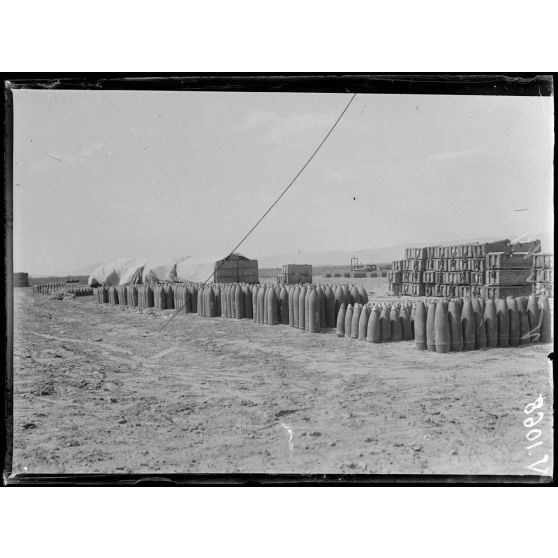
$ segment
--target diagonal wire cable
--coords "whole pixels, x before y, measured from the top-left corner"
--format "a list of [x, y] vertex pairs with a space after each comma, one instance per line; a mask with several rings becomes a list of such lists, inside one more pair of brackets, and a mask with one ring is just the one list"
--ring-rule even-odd
[[[199, 288], [203, 288], [206, 284], [224, 263], [244, 242], [276, 205], [291, 187], [313, 159], [325, 143], [344, 115], [355, 98], [357, 94], [355, 92], [328, 132], [302, 167], [282, 192], [262, 216], [255, 224], [245, 235], [231, 251], [227, 257], [223, 259], [219, 265], [214, 270], [211, 274], [202, 284]], [[166, 323], [161, 326], [160, 331], [166, 327], [184, 307], [184, 303], [169, 319]]]

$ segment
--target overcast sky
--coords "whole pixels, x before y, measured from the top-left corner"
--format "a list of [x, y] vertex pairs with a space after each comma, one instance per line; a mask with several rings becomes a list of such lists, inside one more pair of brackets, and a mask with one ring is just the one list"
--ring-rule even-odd
[[[14, 270], [35, 274], [68, 273], [91, 264], [124, 257], [171, 258], [190, 254], [211, 257], [227, 254], [254, 224], [303, 165], [351, 98], [348, 94], [70, 91], [14, 90]], [[253, 258], [284, 252], [370, 249], [397, 244], [488, 237], [549, 236], [552, 230], [553, 130], [553, 98], [536, 97], [377, 95], [359, 94], [324, 146], [291, 189], [239, 250]]]

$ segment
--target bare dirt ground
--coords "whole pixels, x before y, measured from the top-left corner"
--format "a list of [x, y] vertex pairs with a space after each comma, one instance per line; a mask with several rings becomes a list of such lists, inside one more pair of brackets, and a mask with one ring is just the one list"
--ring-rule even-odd
[[[32, 294], [30, 289], [15, 289], [14, 339], [14, 473], [225, 473], [236, 472], [277, 473], [530, 474], [526, 467], [546, 456], [552, 473], [553, 403], [547, 355], [554, 349], [551, 344], [440, 355], [415, 349], [413, 341], [374, 345], [336, 337], [335, 333], [309, 334], [284, 326], [261, 326], [249, 321], [181, 314], [161, 332], [157, 331], [173, 311], [154, 312], [99, 305], [93, 296], [63, 301]], [[540, 445], [528, 451], [525, 406], [543, 394]], [[384, 280], [368, 280], [368, 288], [379, 298], [388, 292]]]

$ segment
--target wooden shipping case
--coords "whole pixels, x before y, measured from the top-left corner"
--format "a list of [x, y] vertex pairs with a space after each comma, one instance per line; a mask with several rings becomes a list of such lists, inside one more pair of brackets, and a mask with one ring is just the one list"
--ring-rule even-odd
[[432, 258], [434, 259], [429, 259], [425, 261], [425, 270], [428, 271], [443, 271], [443, 262], [445, 261], [439, 258]]
[[528, 253], [514, 253], [510, 254], [506, 252], [494, 252], [486, 255], [486, 269], [488, 270], [493, 268], [498, 269], [523, 269], [532, 267], [533, 259], [533, 255]]
[[553, 298], [553, 284], [547, 283], [536, 283], [535, 285], [534, 283], [534, 288], [535, 294], [539, 296], [544, 295]]
[[531, 285], [526, 284], [524, 285], [520, 285], [512, 286], [514, 285], [495, 286], [484, 286], [483, 288], [485, 292], [485, 298], [505, 298], [509, 296], [517, 297], [518, 296], [527, 296], [532, 293], [532, 289]]
[[402, 284], [400, 283], [391, 283], [390, 281], [389, 286], [389, 291], [396, 295], [400, 295], [402, 291]]
[[427, 248], [425, 248], [421, 247], [421, 248], [410, 247], [405, 249], [405, 257], [408, 259], [425, 259], [427, 256]]
[[487, 269], [485, 277], [487, 285], [518, 285], [527, 284], [532, 272], [531, 267], [523, 269]]
[[403, 269], [410, 271], [424, 271], [426, 268], [426, 259], [407, 259], [403, 261]]
[[409, 283], [402, 283], [402, 294], [408, 296], [425, 296], [425, 284]]
[[288, 264], [282, 266], [282, 272], [278, 277], [278, 282], [287, 284], [289, 285], [303, 283], [312, 283], [312, 265], [306, 264]]
[[215, 271], [213, 281], [219, 283], [242, 282], [253, 284], [259, 283], [258, 270], [258, 260], [238, 261], [231, 260], [233, 261], [219, 261], [215, 263]]
[[553, 268], [553, 254], [547, 253], [541, 253], [533, 255], [533, 264], [535, 268]]
[[537, 239], [537, 240], [525, 242], [514, 243], [510, 245], [511, 252], [518, 252], [541, 253], [541, 241]]
[[402, 272], [403, 282], [406, 283], [423, 283], [422, 279], [423, 273], [422, 271], [404, 271]]
[[425, 296], [445, 296], [445, 286], [441, 284], [425, 284]]
[[553, 269], [546, 268], [546, 269], [542, 268], [544, 269], [535, 269], [535, 278], [534, 278], [536, 282], [545, 283], [553, 283]]

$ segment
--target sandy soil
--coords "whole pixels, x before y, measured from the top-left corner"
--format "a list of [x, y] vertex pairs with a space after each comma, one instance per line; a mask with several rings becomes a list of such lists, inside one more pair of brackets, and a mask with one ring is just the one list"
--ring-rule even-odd
[[[14, 473], [153, 473], [228, 472], [285, 473], [528, 474], [526, 467], [547, 455], [552, 472], [553, 401], [546, 355], [553, 349], [552, 344], [441, 355], [416, 350], [412, 341], [375, 345], [338, 338], [333, 331], [322, 334], [303, 333], [287, 326], [259, 326], [250, 321], [180, 315], [160, 333], [171, 311], [145, 313], [98, 304], [93, 296], [63, 301], [32, 294], [30, 289], [15, 289], [14, 404]], [[527, 450], [524, 407], [543, 394], [540, 446]], [[368, 284], [378, 297], [388, 292], [383, 279]]]

